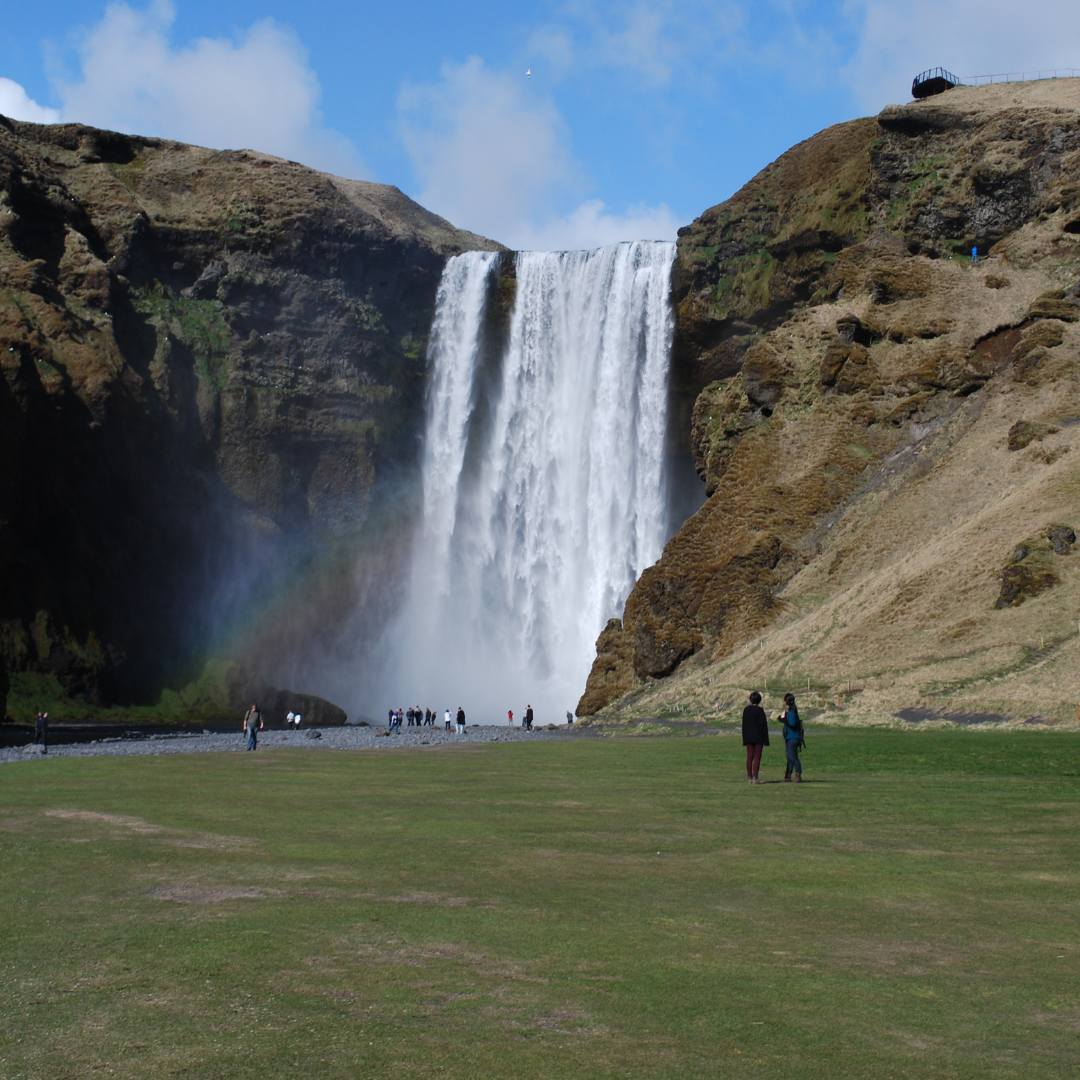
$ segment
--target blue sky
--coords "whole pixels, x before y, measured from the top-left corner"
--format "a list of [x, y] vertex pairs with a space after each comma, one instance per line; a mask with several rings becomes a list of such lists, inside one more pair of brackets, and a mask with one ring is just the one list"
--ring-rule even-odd
[[892, 0], [662, 0], [466, 3], [401, 0], [341, 4], [291, 0], [50, 0], [46, 3], [0, 1], [0, 112], [35, 121], [71, 120], [220, 147], [261, 149], [342, 174], [391, 183], [457, 224], [521, 248], [591, 247], [621, 239], [673, 237], [675, 229], [727, 196], [786, 148], [823, 127], [907, 99], [912, 75], [942, 63], [962, 76], [1060, 66], [1080, 68], [1080, 5], [1059, 0], [913, 0], [901, 5]]

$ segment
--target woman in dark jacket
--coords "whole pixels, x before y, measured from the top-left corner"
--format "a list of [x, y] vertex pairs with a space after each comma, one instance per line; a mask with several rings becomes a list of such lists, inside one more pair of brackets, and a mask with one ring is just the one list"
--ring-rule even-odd
[[769, 745], [768, 721], [765, 711], [760, 707], [761, 695], [755, 691], [750, 694], [750, 704], [744, 708], [742, 722], [743, 743], [747, 751], [746, 769], [749, 783], [754, 784], [761, 783], [758, 776], [762, 751], [763, 747]]

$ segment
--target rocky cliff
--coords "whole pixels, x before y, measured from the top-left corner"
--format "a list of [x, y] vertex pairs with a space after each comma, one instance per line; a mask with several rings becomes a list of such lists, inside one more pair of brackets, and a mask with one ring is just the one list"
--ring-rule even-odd
[[1080, 459], [1074, 450], [1080, 407], [1080, 80], [954, 89], [943, 95], [829, 129], [783, 155], [734, 196], [681, 231], [675, 275], [677, 390], [684, 404], [682, 422], [709, 497], [635, 586], [622, 615], [605, 629], [579, 712], [724, 714], [752, 685], [842, 693], [843, 707], [883, 716], [908, 705], [933, 716], [949, 709], [1069, 717], [1079, 696], [1077, 624], [1080, 584], [1072, 546], [1080, 519]]
[[[305, 566], [307, 593], [321, 590], [328, 623], [364, 588], [353, 555], [366, 544], [374, 562], [367, 576], [392, 577], [395, 557], [378, 538], [408, 507], [419, 447], [425, 350], [440, 273], [449, 254], [498, 245], [455, 229], [388, 186], [342, 180], [258, 152], [223, 152], [69, 125], [38, 126], [0, 118], [0, 665], [10, 673], [12, 701], [64, 693], [87, 703], [153, 701], [163, 686], [194, 678], [201, 657], [256, 602], [281, 592]], [[289, 641], [263, 637], [256, 661], [273, 668]]]

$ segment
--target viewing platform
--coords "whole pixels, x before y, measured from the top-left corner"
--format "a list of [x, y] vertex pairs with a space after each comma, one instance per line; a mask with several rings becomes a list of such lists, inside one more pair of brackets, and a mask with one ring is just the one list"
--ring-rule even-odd
[[919, 99], [934, 96], [959, 85], [977, 86], [1008, 82], [1034, 81], [1044, 79], [1071, 78], [1080, 77], [1080, 68], [1072, 69], [1046, 69], [1021, 72], [969, 76], [961, 78], [940, 67], [921, 72], [912, 82], [912, 98]]

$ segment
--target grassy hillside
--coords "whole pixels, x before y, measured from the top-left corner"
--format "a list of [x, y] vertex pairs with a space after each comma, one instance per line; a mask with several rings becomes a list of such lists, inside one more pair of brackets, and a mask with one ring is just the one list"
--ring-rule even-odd
[[[692, 412], [692, 443], [709, 498], [636, 585], [623, 614], [603, 635], [580, 713], [721, 715], [754, 685], [844, 691], [847, 717], [882, 722], [904, 707], [1076, 721], [1079, 583], [1073, 546], [1080, 523], [1080, 458], [1074, 454], [1080, 398], [1080, 80], [959, 90], [922, 103], [885, 110], [872, 131], [863, 120], [797, 147], [811, 192], [861, 176], [864, 215], [821, 247], [800, 301], [788, 288], [779, 310], [761, 302], [755, 327], [708, 292], [710, 326], [719, 335], [747, 328], [733, 368], [700, 391]], [[731, 202], [708, 213], [682, 241], [706, 274], [723, 267], [701, 255], [700, 238], [749, 204], [760, 205], [794, 166], [785, 156]], [[794, 192], [774, 222], [776, 236], [791, 232]], [[972, 242], [984, 252], [977, 267], [969, 262]]]

